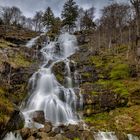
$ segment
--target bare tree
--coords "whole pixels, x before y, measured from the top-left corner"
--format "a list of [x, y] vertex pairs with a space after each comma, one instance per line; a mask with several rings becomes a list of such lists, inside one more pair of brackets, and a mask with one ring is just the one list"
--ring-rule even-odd
[[140, 33], [140, 0], [130, 0], [131, 4], [134, 6], [136, 14], [137, 28], [137, 34], [139, 37]]
[[10, 25], [12, 19], [12, 15], [13, 15], [12, 11], [10, 7], [2, 7], [2, 9], [1, 13], [2, 19], [5, 25]]
[[30, 18], [26, 18], [26, 23], [25, 27], [31, 30], [33, 29], [33, 20]]
[[43, 12], [42, 11], [38, 11], [38, 13], [37, 11], [33, 19], [35, 30], [36, 31], [41, 31], [41, 30], [43, 27], [42, 22]]
[[[106, 33], [106, 36], [109, 38], [107, 39], [109, 43], [109, 50], [112, 46], [112, 44], [121, 43], [123, 42], [123, 29], [125, 28], [128, 18], [129, 20], [128, 15], [129, 5], [125, 4], [114, 3], [110, 5], [103, 8], [102, 13], [101, 21], [101, 25], [104, 26], [104, 29]], [[120, 40], [122, 41], [119, 41]]]
[[19, 24], [20, 19], [22, 15], [22, 14], [21, 10], [17, 7], [12, 7], [11, 10], [12, 16], [11, 14], [12, 18], [12, 20], [11, 18], [12, 22], [11, 20], [12, 24], [17, 25]]

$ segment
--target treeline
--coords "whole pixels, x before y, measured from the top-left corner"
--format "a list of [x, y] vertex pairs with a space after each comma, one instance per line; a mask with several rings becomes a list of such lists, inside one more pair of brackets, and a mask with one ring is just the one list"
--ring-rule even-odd
[[85, 29], [89, 29], [95, 27], [95, 25], [93, 21], [94, 15], [94, 7], [92, 7], [86, 10], [82, 10], [84, 9], [78, 7], [74, 1], [75, 0], [69, 0], [64, 4], [63, 9], [61, 14], [61, 18], [59, 17], [55, 17], [55, 16], [51, 8], [49, 7], [44, 11], [37, 11], [33, 18], [28, 18], [24, 16], [21, 10], [17, 7], [1, 7], [0, 10], [0, 25], [10, 25], [27, 28], [30, 29], [37, 31], [41, 31], [45, 29], [50, 30], [50, 28], [53, 32], [57, 32], [62, 28], [69, 31], [80, 30]]
[[109, 50], [115, 43], [115, 45], [122, 44], [127, 42], [132, 43], [138, 44], [138, 41], [140, 37], [140, 0], [130, 0], [128, 4], [126, 3], [118, 3], [113, 1], [111, 4], [105, 7], [101, 10], [101, 14], [102, 13], [100, 18], [96, 20], [94, 20], [95, 14], [95, 10], [97, 10], [93, 7], [90, 8], [85, 10], [77, 5], [75, 1], [73, 0], [67, 0], [64, 5], [61, 13], [61, 17], [55, 17], [53, 10], [49, 7], [44, 11], [37, 11], [33, 18], [26, 18], [18, 7], [1, 7], [0, 12], [0, 24], [17, 26], [30, 29], [41, 32], [41, 31], [46, 30], [51, 30], [51, 32], [56, 33], [57, 33], [61, 30], [70, 31], [68, 32], [81, 31], [87, 31], [94, 32], [95, 36], [94, 41], [95, 39], [95, 46], [99, 48], [103, 46], [108, 46]]

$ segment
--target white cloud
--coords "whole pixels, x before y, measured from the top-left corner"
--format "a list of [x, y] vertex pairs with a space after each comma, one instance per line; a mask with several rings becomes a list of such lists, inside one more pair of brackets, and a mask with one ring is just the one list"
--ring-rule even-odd
[[[24, 15], [28, 17], [32, 17], [35, 13], [37, 11], [46, 9], [49, 5], [53, 10], [56, 16], [60, 16], [61, 14], [62, 8], [64, 4], [67, 1], [65, 0], [0, 0], [0, 5], [3, 6], [15, 6], [19, 7], [24, 14]], [[107, 4], [109, 0], [75, 0], [78, 5], [79, 5], [85, 9], [89, 8], [93, 6], [96, 8], [96, 16], [97, 18], [100, 14], [100, 9]], [[129, 1], [127, 0], [116, 0], [119, 1]]]

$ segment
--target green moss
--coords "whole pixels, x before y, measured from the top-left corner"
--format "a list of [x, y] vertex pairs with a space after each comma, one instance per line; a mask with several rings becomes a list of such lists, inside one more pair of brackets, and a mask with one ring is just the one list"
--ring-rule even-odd
[[127, 64], [119, 64], [115, 66], [114, 66], [112, 70], [111, 69], [110, 78], [115, 80], [119, 79], [123, 79], [128, 78], [130, 73], [129, 68]]
[[56, 77], [59, 82], [62, 82], [64, 79], [62, 75], [61, 74], [57, 74]]
[[96, 129], [103, 130], [105, 131], [109, 129], [108, 121], [110, 120], [110, 115], [109, 117], [108, 113], [104, 112], [106, 113], [101, 113], [93, 115], [89, 117], [86, 117], [84, 118], [85, 122], [90, 123], [94, 126], [95, 126]]
[[15, 56], [8, 58], [11, 60], [9, 60], [11, 65], [15, 67], [29, 67], [31, 63], [31, 62], [26, 59], [22, 53], [18, 53], [20, 54], [16, 54]]
[[85, 117], [84, 120], [88, 123], [89, 123], [94, 126], [95, 129], [102, 131], [120, 131], [122, 132], [135, 134], [139, 135], [140, 133], [139, 128], [140, 130], [140, 106], [133, 106], [131, 107], [124, 107], [115, 109], [110, 112], [100, 113], [98, 114], [92, 115], [89, 117]]
[[103, 65], [103, 61], [102, 61], [101, 57], [97, 56], [91, 56], [89, 59], [90, 64], [95, 64], [97, 68], [98, 67], [101, 67]]
[[113, 92], [112, 93], [124, 95], [128, 95], [129, 93], [126, 86], [124, 85], [123, 81], [115, 80], [100, 80], [96, 83], [100, 85], [101, 85], [102, 89], [109, 91]]
[[86, 78], [88, 78], [92, 77], [91, 73], [86, 73], [88, 72], [82, 74], [82, 76]]
[[99, 93], [95, 91], [92, 91], [91, 94], [94, 95], [98, 95]]

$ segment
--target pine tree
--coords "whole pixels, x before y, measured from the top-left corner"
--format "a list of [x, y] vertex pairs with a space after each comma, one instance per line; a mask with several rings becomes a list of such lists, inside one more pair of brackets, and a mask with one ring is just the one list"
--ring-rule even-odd
[[85, 13], [82, 19], [81, 18], [81, 23], [85, 30], [86, 29], [91, 29], [95, 27], [96, 26], [94, 22], [93, 21], [93, 14], [89, 13], [89, 11], [85, 11]]
[[48, 7], [45, 12], [42, 19], [43, 25], [47, 27], [46, 28], [50, 29], [53, 24], [55, 17], [54, 19], [54, 14], [51, 8], [49, 7]]
[[61, 15], [63, 20], [63, 25], [68, 27], [69, 31], [69, 33], [71, 29], [75, 26], [75, 22], [78, 16], [78, 6], [75, 4], [77, 3], [72, 0], [68, 0], [64, 5], [63, 10]]

